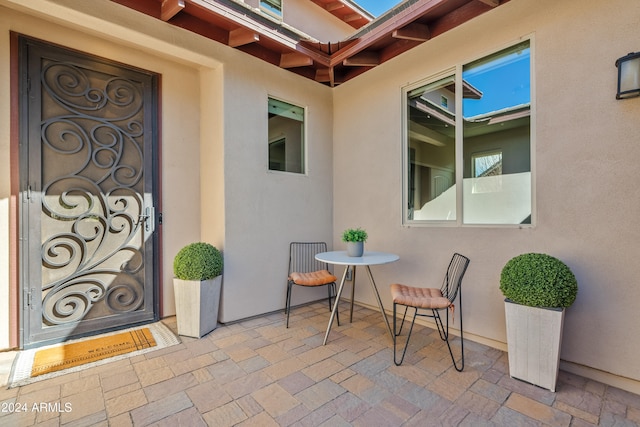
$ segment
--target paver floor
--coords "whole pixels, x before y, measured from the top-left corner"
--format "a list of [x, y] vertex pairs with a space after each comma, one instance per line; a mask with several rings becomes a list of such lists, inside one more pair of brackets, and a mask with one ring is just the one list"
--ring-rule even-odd
[[[345, 313], [340, 326], [334, 325], [326, 347], [322, 343], [329, 315], [325, 302], [294, 308], [288, 330], [283, 313], [275, 313], [220, 327], [202, 339], [181, 337], [182, 344], [13, 389], [0, 388], [0, 426], [242, 426], [472, 426], [496, 425], [501, 426], [634, 426], [640, 424], [640, 396], [582, 377], [561, 371], [556, 393], [510, 378], [506, 353], [465, 339], [466, 366], [462, 374], [454, 370], [446, 347], [433, 329], [416, 325], [405, 361], [399, 368], [392, 361], [392, 343], [379, 312], [356, 306], [353, 323], [348, 323], [346, 302], [341, 311]], [[175, 317], [163, 320], [175, 331]], [[459, 350], [459, 340], [455, 338], [454, 352]]]

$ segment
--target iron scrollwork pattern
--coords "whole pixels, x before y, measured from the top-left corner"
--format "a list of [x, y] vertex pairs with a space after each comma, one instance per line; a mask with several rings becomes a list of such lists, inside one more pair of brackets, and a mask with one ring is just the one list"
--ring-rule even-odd
[[144, 298], [144, 273], [143, 252], [144, 230], [143, 163], [144, 100], [140, 83], [74, 64], [51, 61], [43, 64], [41, 75], [43, 120], [41, 124], [42, 162], [42, 220], [43, 240], [41, 247], [43, 325], [68, 324], [86, 319], [134, 311], [142, 306]]

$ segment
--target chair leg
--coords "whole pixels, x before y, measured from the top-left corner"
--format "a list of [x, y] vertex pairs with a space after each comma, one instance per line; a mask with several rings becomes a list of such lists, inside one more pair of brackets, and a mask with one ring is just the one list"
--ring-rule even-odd
[[[292, 282], [288, 282], [285, 306], [285, 312], [287, 316], [286, 323], [286, 328], [290, 327], [289, 326], [289, 320], [291, 308], [291, 304], [292, 290], [293, 286]], [[331, 283], [327, 285], [328, 290], [328, 294], [329, 310], [331, 312], [333, 307], [332, 306], [332, 292], [335, 296], [336, 292], [335, 287], [335, 283]], [[336, 318], [338, 326], [340, 326], [339, 319], [339, 314], [340, 313], [336, 312]]]
[[405, 310], [400, 327], [399, 332], [398, 330], [397, 335], [395, 331], [395, 325], [394, 328], [394, 334], [396, 334], [396, 336], [399, 336], [401, 334], [405, 320], [408, 309], [408, 306], [405, 306]]
[[400, 360], [397, 360], [397, 341], [401, 331], [406, 315], [409, 306], [405, 306], [405, 311], [400, 328], [400, 331], [397, 331], [396, 322], [397, 324], [397, 305], [394, 301], [393, 310], [393, 333], [394, 355], [394, 362], [396, 366], [400, 366], [404, 360], [413, 328], [417, 314], [417, 308], [415, 310], [411, 324]]
[[461, 310], [459, 315], [460, 319], [460, 330], [461, 348], [461, 352], [460, 367], [453, 354], [451, 346], [449, 340], [449, 315], [447, 311], [446, 316], [446, 330], [439, 313], [437, 310], [432, 310], [438, 331], [442, 340], [446, 342], [454, 367], [458, 372], [462, 372], [464, 368], [464, 345], [463, 334], [462, 315]]
[[287, 316], [286, 324], [286, 328], [290, 327], [289, 326], [289, 317], [291, 308], [290, 306], [291, 302], [292, 284], [291, 282], [288, 282], [287, 294], [286, 305], [285, 309]]
[[290, 283], [288, 281], [287, 283], [287, 290], [285, 300], [285, 314], [288, 313], [289, 305], [289, 300], [291, 289]]
[[[435, 322], [441, 339], [446, 342], [454, 367], [458, 372], [462, 372], [464, 368], [464, 343], [463, 334], [462, 315], [460, 311], [460, 328], [461, 350], [461, 358], [457, 362], [454, 356], [449, 339], [449, 324], [448, 311], [446, 314], [446, 326], [442, 321], [439, 310], [432, 310], [433, 316]], [[397, 342], [398, 337], [401, 333], [404, 322], [407, 314], [408, 306], [405, 306], [405, 310], [399, 331], [397, 325], [397, 303], [393, 304], [393, 335], [394, 357], [394, 363], [399, 367], [404, 360], [415, 321], [418, 314], [418, 309], [414, 308], [415, 310], [402, 354], [398, 362]]]

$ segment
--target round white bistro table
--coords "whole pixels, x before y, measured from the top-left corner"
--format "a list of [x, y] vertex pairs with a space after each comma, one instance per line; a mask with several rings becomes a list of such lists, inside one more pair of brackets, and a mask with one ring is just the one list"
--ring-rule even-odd
[[378, 302], [379, 308], [391, 336], [393, 339], [393, 334], [372, 274], [370, 268], [371, 265], [377, 265], [391, 263], [398, 260], [400, 256], [389, 253], [365, 251], [361, 257], [356, 257], [348, 256], [346, 251], [331, 251], [316, 254], [315, 258], [319, 261], [335, 265], [343, 265], [345, 267], [325, 335], [323, 345], [325, 345], [338, 309], [340, 299], [345, 283], [348, 269], [351, 267], [353, 272], [352, 279], [353, 284], [352, 291], [350, 319], [352, 322], [355, 281], [356, 266], [364, 266]]

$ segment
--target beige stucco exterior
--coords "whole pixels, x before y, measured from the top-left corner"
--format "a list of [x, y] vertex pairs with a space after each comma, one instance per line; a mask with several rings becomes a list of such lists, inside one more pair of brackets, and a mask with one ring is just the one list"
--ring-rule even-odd
[[[283, 8], [281, 17], [270, 15], [275, 22], [282, 22], [298, 31], [322, 42], [337, 42], [345, 39], [353, 33], [354, 29], [352, 26], [328, 13], [320, 6], [308, 0], [285, 0], [282, 2]], [[261, 10], [260, 5], [260, 0], [240, 0], [256, 12], [269, 16], [269, 14]]]
[[[379, 283], [401, 282], [423, 286], [440, 283], [444, 267], [454, 250], [466, 254], [472, 261], [464, 283], [464, 329], [500, 348], [505, 341], [503, 298], [498, 287], [500, 269], [509, 258], [524, 252], [547, 252], [565, 261], [576, 274], [580, 287], [576, 303], [567, 310], [562, 350], [563, 368], [580, 372], [594, 367], [589, 376], [611, 373], [636, 381], [640, 380], [640, 366], [635, 356], [640, 350], [640, 342], [631, 330], [640, 322], [640, 316], [634, 302], [639, 299], [638, 270], [634, 267], [640, 234], [636, 224], [640, 201], [632, 172], [640, 151], [637, 140], [640, 99], [616, 101], [616, 58], [639, 49], [640, 3], [633, 1], [618, 2], [615, 8], [601, 2], [513, 1], [334, 89], [334, 245], [338, 246], [337, 231], [356, 224], [370, 230], [367, 248], [399, 253], [401, 261], [375, 271]], [[532, 126], [533, 132], [534, 226], [530, 228], [476, 227], [405, 227], [401, 226], [402, 189], [402, 87], [493, 52], [531, 36], [534, 70], [532, 77], [533, 99]], [[363, 285], [355, 298], [373, 306], [375, 299]], [[382, 292], [384, 304], [391, 305], [389, 294]]]
[[[336, 249], [343, 247], [339, 237], [344, 228], [361, 226], [369, 232], [367, 249], [393, 252], [401, 256], [397, 263], [372, 268], [386, 308], [392, 307], [387, 287], [392, 282], [421, 285], [439, 284], [451, 252], [458, 251], [472, 259], [464, 284], [465, 337], [505, 349], [504, 309], [498, 283], [501, 268], [508, 259], [523, 252], [545, 252], [564, 260], [576, 274], [580, 288], [576, 303], [567, 310], [562, 352], [563, 368], [636, 392], [640, 392], [640, 341], [633, 332], [640, 321], [637, 255], [640, 230], [636, 223], [640, 200], [634, 177], [640, 150], [638, 142], [640, 99], [615, 101], [616, 59], [639, 48], [640, 4], [635, 0], [619, 0], [613, 8], [605, 2], [574, 0], [513, 0], [333, 89], [273, 66], [245, 54], [107, 1], [31, 0], [26, 7], [20, 0], [0, 0], [0, 247], [0, 349], [9, 348], [9, 314], [10, 265], [9, 252], [10, 142], [9, 31], [17, 32], [162, 74], [162, 263], [163, 315], [173, 315], [172, 258], [184, 244], [199, 240], [211, 242], [224, 251], [225, 263], [221, 321], [227, 322], [284, 308], [288, 243], [295, 240], [325, 240]], [[530, 227], [407, 227], [402, 225], [402, 87], [530, 37], [532, 43], [534, 224]], [[306, 108], [307, 175], [267, 171], [267, 98], [271, 96]], [[363, 274], [358, 276], [357, 301], [374, 307], [375, 301]], [[294, 304], [322, 297], [324, 293], [294, 294]]]

